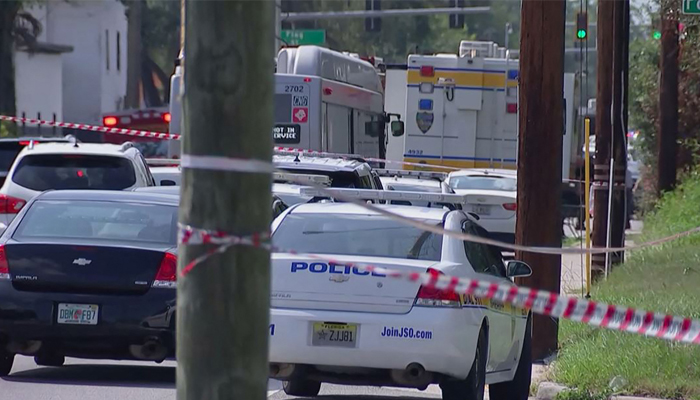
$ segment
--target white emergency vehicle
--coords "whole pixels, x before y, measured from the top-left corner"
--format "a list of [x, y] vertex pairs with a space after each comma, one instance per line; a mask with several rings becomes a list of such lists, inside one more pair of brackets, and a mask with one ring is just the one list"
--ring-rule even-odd
[[[407, 64], [386, 65], [386, 95], [385, 107], [387, 112], [400, 114], [406, 122], [404, 138], [389, 137], [388, 159], [393, 160], [465, 168], [516, 168], [518, 129], [518, 86], [519, 60], [509, 58], [507, 52], [492, 42], [461, 41], [458, 54], [408, 55]], [[572, 149], [577, 154], [579, 142], [574, 138], [576, 86], [574, 74], [565, 74], [564, 82], [565, 118], [562, 172], [565, 179], [570, 177]]]
[[[409, 387], [423, 389], [432, 383], [441, 385], [443, 399], [483, 400], [484, 385], [488, 383], [492, 399], [524, 400], [528, 398], [531, 370], [531, 337], [529, 313], [525, 310], [424, 287], [408, 280], [393, 279], [376, 272], [367, 272], [346, 263], [368, 264], [395, 270], [475, 278], [514, 286], [512, 278], [531, 274], [530, 266], [516, 260], [506, 264], [494, 248], [424, 231], [353, 204], [343, 203], [315, 203], [292, 206], [276, 219], [272, 227], [274, 244], [281, 249], [293, 249], [299, 253], [318, 254], [337, 261], [329, 262], [300, 254], [276, 253], [272, 255], [272, 287], [271, 320], [274, 332], [270, 339], [271, 377], [285, 381], [283, 388], [289, 395], [316, 396], [323, 382]], [[385, 210], [435, 226], [485, 237], [488, 233], [463, 211], [398, 205], [378, 205]], [[390, 200], [416, 195], [435, 202], [462, 203], [462, 196], [454, 195], [383, 191], [377, 199]], [[346, 197], [367, 198], [367, 194], [353, 189], [332, 189]]]
[[[374, 65], [356, 56], [342, 53], [316, 46], [301, 46], [294, 48], [281, 48], [276, 61], [273, 140], [276, 145], [347, 154], [358, 154], [368, 157], [385, 158], [386, 141], [385, 126], [388, 119], [384, 112], [384, 93], [380, 73]], [[170, 119], [170, 133], [181, 133], [182, 114], [181, 95], [182, 70], [180, 66], [184, 57], [182, 52], [171, 80]], [[392, 126], [392, 134], [399, 135], [403, 133], [403, 123], [395, 120]], [[169, 150], [171, 157], [179, 153], [179, 143], [173, 143]]]

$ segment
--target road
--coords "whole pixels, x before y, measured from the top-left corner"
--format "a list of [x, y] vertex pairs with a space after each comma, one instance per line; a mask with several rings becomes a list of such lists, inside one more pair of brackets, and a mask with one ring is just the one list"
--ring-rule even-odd
[[[175, 362], [165, 362], [160, 365], [149, 363], [68, 359], [65, 366], [60, 368], [40, 367], [35, 364], [32, 358], [18, 356], [10, 376], [0, 379], [0, 400], [167, 400], [174, 400], [176, 396], [175, 385]], [[417, 390], [364, 386], [354, 387], [324, 384], [320, 396], [326, 400], [394, 400], [441, 399], [441, 391], [437, 385], [433, 385], [423, 392]], [[268, 385], [268, 399], [273, 400], [284, 400], [293, 398], [284, 394], [280, 382], [271, 380]]]

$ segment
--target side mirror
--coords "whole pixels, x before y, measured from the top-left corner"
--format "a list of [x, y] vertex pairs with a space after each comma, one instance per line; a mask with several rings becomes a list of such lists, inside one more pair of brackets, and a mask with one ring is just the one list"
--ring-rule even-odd
[[404, 134], [404, 122], [399, 120], [400, 121], [392, 121], [390, 125], [392, 136], [397, 137], [403, 136]]
[[531, 267], [527, 264], [521, 261], [516, 260], [508, 261], [506, 271], [507, 277], [511, 278], [522, 277], [528, 277], [532, 275], [532, 271]]
[[369, 121], [365, 123], [365, 134], [371, 137], [379, 137], [382, 132], [384, 131], [385, 127], [385, 123], [382, 121]]
[[177, 186], [176, 182], [172, 180], [162, 180], [160, 184], [160, 186]]

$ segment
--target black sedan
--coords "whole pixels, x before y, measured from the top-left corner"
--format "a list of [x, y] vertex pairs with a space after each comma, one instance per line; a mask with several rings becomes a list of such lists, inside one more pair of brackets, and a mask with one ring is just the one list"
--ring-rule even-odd
[[160, 362], [175, 355], [175, 314], [177, 263], [177, 218], [178, 196], [161, 193], [68, 190], [44, 192], [29, 202], [0, 237], [0, 376], [9, 375], [15, 354], [33, 355], [38, 365], [61, 366], [65, 357], [150, 360]]

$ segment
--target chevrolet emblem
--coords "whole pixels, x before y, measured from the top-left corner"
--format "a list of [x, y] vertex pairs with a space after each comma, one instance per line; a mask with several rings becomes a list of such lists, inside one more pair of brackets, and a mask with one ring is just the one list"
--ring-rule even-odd
[[83, 258], [80, 258], [73, 260], [73, 264], [83, 266], [91, 264], [92, 260], [90, 260]]

